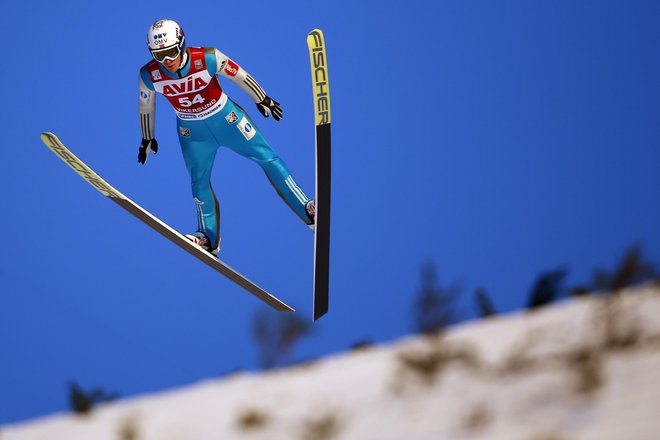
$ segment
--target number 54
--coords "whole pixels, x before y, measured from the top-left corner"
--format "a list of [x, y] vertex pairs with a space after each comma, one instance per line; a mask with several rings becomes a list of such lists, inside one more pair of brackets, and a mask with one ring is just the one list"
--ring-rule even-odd
[[205, 99], [200, 95], [202, 94], [197, 94], [192, 100], [192, 101], [187, 97], [183, 97], [179, 98], [179, 104], [184, 107], [189, 107], [193, 105], [194, 104], [200, 104], [205, 102]]

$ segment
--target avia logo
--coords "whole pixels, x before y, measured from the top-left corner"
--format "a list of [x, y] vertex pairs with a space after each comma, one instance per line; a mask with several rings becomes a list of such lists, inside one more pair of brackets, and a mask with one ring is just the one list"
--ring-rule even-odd
[[203, 89], [209, 85], [203, 78], [190, 76], [185, 81], [168, 84], [163, 86], [163, 94], [166, 96], [172, 96], [176, 95], [189, 93], [196, 92]]

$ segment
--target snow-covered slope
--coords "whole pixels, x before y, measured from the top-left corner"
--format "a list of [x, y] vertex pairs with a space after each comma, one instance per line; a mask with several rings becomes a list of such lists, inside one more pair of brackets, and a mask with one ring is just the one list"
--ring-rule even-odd
[[64, 414], [0, 428], [0, 440], [66, 439], [71, 440], [204, 440], [208, 439], [357, 440], [514, 439], [548, 440], [590, 439], [607, 440], [656, 440], [660, 438], [660, 289], [648, 285], [614, 296], [592, 296], [565, 302], [534, 312], [497, 317], [456, 327], [442, 336], [406, 338], [392, 343], [337, 355], [305, 365], [262, 374], [238, 374], [180, 389], [106, 404], [85, 417]]

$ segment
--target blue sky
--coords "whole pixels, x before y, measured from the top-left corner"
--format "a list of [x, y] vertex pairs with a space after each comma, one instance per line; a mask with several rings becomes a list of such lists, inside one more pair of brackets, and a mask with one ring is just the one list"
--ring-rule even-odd
[[[150, 59], [144, 40], [148, 26], [157, 18], [174, 18], [184, 27], [189, 45], [216, 46], [246, 69], [285, 110], [282, 122], [263, 119], [245, 94], [224, 80], [225, 91], [249, 112], [307, 193], [313, 193], [313, 114], [306, 34], [316, 27], [324, 29], [328, 50], [333, 117], [333, 197], [331, 309], [296, 350], [296, 358], [310, 358], [342, 350], [359, 340], [385, 341], [413, 331], [411, 308], [420, 284], [420, 268], [426, 261], [437, 265], [441, 284], [462, 283], [467, 305], [475, 288], [485, 286], [500, 312], [523, 308], [536, 275], [564, 264], [570, 271], [568, 283], [586, 282], [595, 267], [612, 267], [630, 244], [642, 243], [646, 257], [660, 265], [660, 172], [660, 56], [659, 4], [653, 1], [459, 2], [330, 2], [322, 6], [302, 1], [198, 6], [165, 0], [149, 7], [122, 0], [110, 3], [74, 2], [67, 8], [51, 2], [24, 2], [5, 7], [6, 54], [0, 61], [5, 72], [4, 158], [0, 163], [0, 184], [4, 201], [0, 225], [5, 234], [0, 263], [0, 425], [67, 409], [66, 382], [73, 379], [86, 388], [99, 386], [126, 396], [183, 385], [239, 368], [256, 368], [259, 356], [249, 331], [260, 302], [168, 242], [97, 193], [48, 150], [38, 138], [42, 131], [53, 131], [78, 156], [123, 193], [177, 229], [187, 233], [196, 227], [194, 206], [177, 139], [174, 113], [162, 97], [157, 101], [156, 132], [161, 151], [142, 168], [135, 162], [140, 135], [137, 113], [137, 72]], [[216, 159], [213, 181], [222, 209], [223, 259], [307, 316], [311, 316], [312, 234], [284, 205], [257, 166], [223, 148]]]

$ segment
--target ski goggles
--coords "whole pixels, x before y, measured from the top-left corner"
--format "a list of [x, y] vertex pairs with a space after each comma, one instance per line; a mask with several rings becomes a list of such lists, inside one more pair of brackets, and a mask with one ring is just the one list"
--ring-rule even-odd
[[166, 60], [174, 61], [180, 54], [180, 49], [178, 45], [173, 46], [168, 48], [156, 50], [151, 50], [152, 55], [155, 60], [162, 63]]

